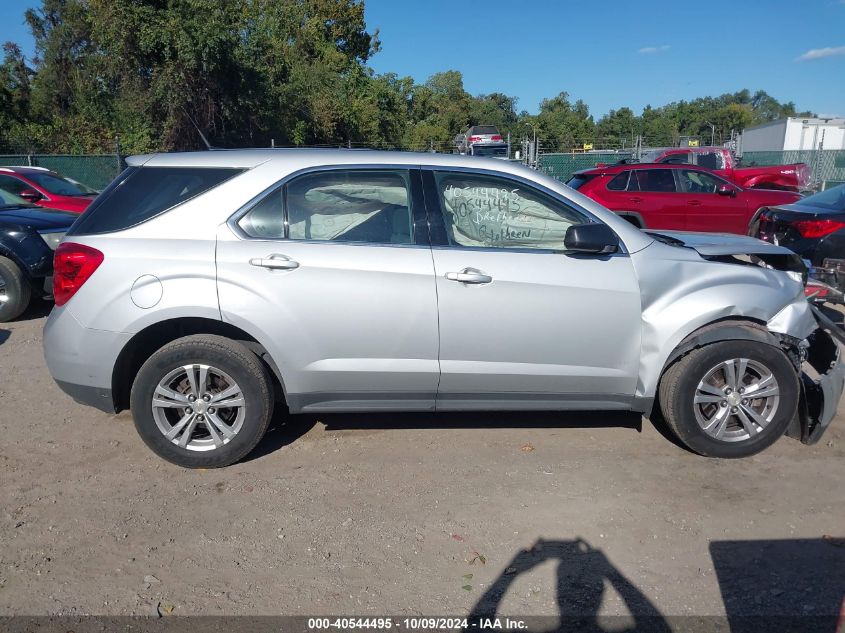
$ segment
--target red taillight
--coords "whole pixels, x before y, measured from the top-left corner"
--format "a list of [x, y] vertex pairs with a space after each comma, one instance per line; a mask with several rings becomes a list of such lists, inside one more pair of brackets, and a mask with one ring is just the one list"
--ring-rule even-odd
[[481, 136], [471, 136], [467, 139], [469, 143], [479, 142], [479, 141], [483, 140]]
[[64, 305], [92, 275], [102, 262], [104, 258], [103, 253], [91, 247], [80, 244], [70, 242], [60, 244], [54, 253], [53, 290], [54, 299], [57, 306]]
[[829, 290], [827, 287], [820, 285], [816, 285], [811, 282], [806, 285], [804, 290], [805, 296], [813, 295], [818, 298], [826, 298], [829, 294]]
[[823, 237], [845, 227], [845, 222], [833, 220], [800, 220], [791, 224], [800, 234], [803, 238], [818, 238]]
[[491, 140], [494, 141], [501, 141], [503, 140], [501, 135], [492, 135]]

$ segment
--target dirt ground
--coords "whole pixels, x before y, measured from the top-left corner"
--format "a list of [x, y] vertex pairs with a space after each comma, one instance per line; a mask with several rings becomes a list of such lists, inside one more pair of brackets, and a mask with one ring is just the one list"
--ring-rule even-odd
[[128, 412], [114, 417], [74, 403], [52, 383], [41, 354], [41, 333], [47, 309], [41, 305], [17, 322], [0, 325], [0, 615], [45, 614], [325, 614], [462, 615], [495, 609], [501, 614], [622, 614], [673, 615], [836, 614], [845, 593], [845, 540], [845, 503], [845, 422], [841, 413], [821, 443], [809, 447], [785, 438], [759, 456], [734, 462], [700, 458], [667, 441], [646, 419], [618, 414], [349, 415], [280, 420], [248, 460], [223, 470], [188, 471], [157, 459], [138, 439]]

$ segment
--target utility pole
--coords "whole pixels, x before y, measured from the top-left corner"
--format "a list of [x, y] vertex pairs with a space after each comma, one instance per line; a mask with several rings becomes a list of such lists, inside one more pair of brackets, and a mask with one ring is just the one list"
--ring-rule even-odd
[[703, 122], [711, 128], [711, 146], [715, 146], [715, 125], [708, 121]]

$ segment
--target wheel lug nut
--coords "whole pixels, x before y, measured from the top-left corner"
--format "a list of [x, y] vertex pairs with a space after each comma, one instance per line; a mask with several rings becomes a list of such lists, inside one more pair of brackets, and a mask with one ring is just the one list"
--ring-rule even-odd
[[725, 393], [729, 395], [732, 393], [732, 389], [728, 387], [728, 388], [725, 389]]
[[720, 402], [720, 406], [722, 407], [726, 407], [727, 405], [727, 401], [724, 401], [724, 400]]
[[186, 407], [185, 410], [186, 413], [188, 414], [192, 413], [193, 410], [192, 407]]
[[206, 394], [203, 396], [203, 400], [207, 402], [210, 400], [210, 395]]
[[211, 414], [215, 413], [215, 409], [214, 407], [210, 407], [208, 410], [208, 413]]
[[204, 420], [204, 416], [202, 415], [198, 415], [197, 417], [198, 421], [202, 421]]
[[747, 405], [748, 404], [748, 400], [746, 399], [742, 399], [741, 403], [744, 405]]
[[196, 401], [196, 396], [192, 395], [189, 395], [188, 398], [189, 401], [192, 402]]
[[738, 390], [740, 394], [742, 394], [746, 391], [745, 390], [744, 388], [739, 388], [739, 390]]
[[736, 408], [738, 407], [731, 407], [731, 411], [732, 413], [736, 413], [738, 409]]

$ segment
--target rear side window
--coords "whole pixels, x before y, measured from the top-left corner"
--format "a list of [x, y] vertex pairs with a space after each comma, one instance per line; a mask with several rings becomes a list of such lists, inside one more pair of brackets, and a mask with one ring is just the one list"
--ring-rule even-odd
[[67, 235], [98, 234], [119, 231], [135, 226], [209, 190], [241, 172], [243, 170], [229, 168], [173, 167], [144, 167], [127, 169], [101, 194], [73, 225]]
[[671, 169], [647, 169], [645, 170], [635, 170], [628, 190], [647, 192], [664, 192], [662, 193], [676, 192], [674, 176]]

